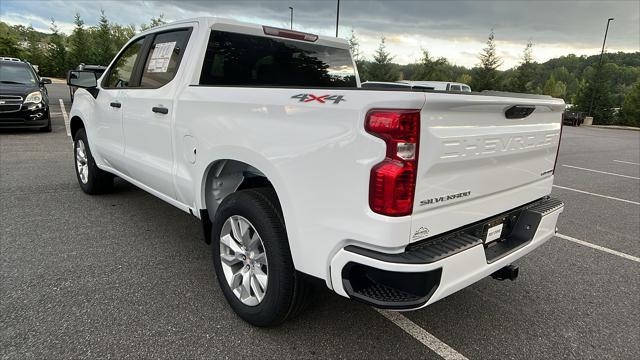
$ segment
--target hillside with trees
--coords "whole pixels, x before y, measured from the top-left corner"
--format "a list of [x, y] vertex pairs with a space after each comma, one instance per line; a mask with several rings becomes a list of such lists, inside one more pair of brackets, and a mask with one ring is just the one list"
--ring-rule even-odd
[[[502, 62], [497, 53], [493, 29], [489, 35], [485, 46], [478, 56], [478, 64], [471, 69], [453, 64], [444, 58], [434, 58], [427, 49], [423, 49], [421, 59], [416, 63], [404, 65], [393, 64], [388, 59], [393, 57], [386, 49], [383, 38], [374, 55], [369, 61], [360, 50], [358, 37], [352, 32], [349, 41], [354, 53], [361, 80], [380, 81], [412, 80], [455, 81], [469, 84], [474, 91], [491, 90], [544, 94], [562, 98], [569, 104], [573, 104], [572, 110], [588, 112], [591, 105], [595, 123], [640, 126], [640, 52], [630, 53], [605, 53], [601, 67], [599, 65], [600, 55], [582, 56], [571, 54], [539, 63], [534, 61], [535, 45], [530, 41], [523, 45], [523, 52], [518, 66], [504, 71], [498, 69]], [[380, 68], [387, 69], [381, 75]]]
[[80, 64], [108, 65], [125, 43], [138, 32], [165, 23], [163, 15], [156, 18], [152, 18], [148, 24], [142, 24], [138, 27], [131, 25], [125, 26], [109, 21], [103, 10], [99, 16], [97, 26], [86, 26], [85, 21], [76, 13], [74, 19], [74, 28], [72, 33], [68, 36], [60, 31], [54, 19], [52, 19], [48, 33], [38, 32], [31, 26], [16, 25], [12, 26], [0, 21], [0, 56], [18, 57], [38, 66], [41, 76], [58, 77], [65, 77], [68, 70], [74, 69]]
[[[446, 59], [433, 57], [428, 49], [422, 49], [422, 56], [416, 63], [400, 65], [393, 62], [394, 56], [388, 50], [383, 36], [374, 53], [368, 56], [362, 52], [356, 33], [352, 30], [349, 42], [362, 81], [430, 80], [435, 81], [455, 81], [470, 84], [474, 91], [493, 90], [544, 94], [562, 98], [577, 111], [588, 112], [591, 106], [595, 123], [640, 126], [640, 52], [630, 53], [605, 53], [603, 64], [599, 66], [600, 55], [587, 56], [570, 54], [541, 63], [534, 61], [535, 45], [530, 41], [524, 45], [519, 65], [507, 70], [498, 70], [503, 61], [499, 58], [495, 39], [497, 35], [491, 30], [486, 41], [486, 45], [478, 55], [478, 64], [471, 69], [453, 64]], [[69, 35], [62, 33], [52, 19], [49, 33], [38, 32], [30, 26], [16, 25], [12, 26], [0, 21], [0, 56], [18, 57], [37, 65], [42, 76], [64, 77], [69, 69], [75, 69], [80, 63], [102, 65], [107, 65], [123, 45], [136, 33], [164, 23], [164, 16], [153, 18], [146, 24], [124, 26], [110, 21], [102, 11], [95, 26], [87, 26], [79, 14], [75, 15], [73, 32]]]

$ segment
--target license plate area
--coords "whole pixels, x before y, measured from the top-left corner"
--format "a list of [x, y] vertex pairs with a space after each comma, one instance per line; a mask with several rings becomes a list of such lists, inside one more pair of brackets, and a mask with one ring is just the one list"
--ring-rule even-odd
[[497, 219], [492, 221], [488, 223], [484, 226], [483, 237], [484, 243], [486, 247], [493, 242], [500, 240], [503, 236], [503, 231], [505, 230], [504, 223], [506, 219]]

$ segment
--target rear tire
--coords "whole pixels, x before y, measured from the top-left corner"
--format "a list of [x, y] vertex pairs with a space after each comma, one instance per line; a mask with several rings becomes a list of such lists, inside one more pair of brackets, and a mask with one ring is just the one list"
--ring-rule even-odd
[[92, 155], [89, 146], [85, 129], [81, 128], [76, 133], [74, 137], [74, 148], [75, 168], [78, 182], [82, 190], [88, 194], [98, 194], [105, 193], [111, 190], [113, 183], [113, 175], [98, 168]]
[[[287, 235], [280, 206], [273, 190], [268, 188], [241, 190], [226, 197], [218, 209], [212, 227], [212, 250], [214, 266], [219, 284], [225, 297], [234, 311], [244, 320], [253, 325], [263, 327], [275, 326], [300, 313], [308, 302], [311, 285], [295, 270], [288, 243]], [[235, 225], [230, 224], [237, 224], [238, 233], [229, 232]], [[250, 286], [244, 288], [246, 274]], [[262, 280], [252, 277], [259, 272]], [[253, 245], [260, 241], [254, 253]], [[255, 260], [258, 256], [264, 261]], [[224, 264], [221, 255], [225, 256]]]

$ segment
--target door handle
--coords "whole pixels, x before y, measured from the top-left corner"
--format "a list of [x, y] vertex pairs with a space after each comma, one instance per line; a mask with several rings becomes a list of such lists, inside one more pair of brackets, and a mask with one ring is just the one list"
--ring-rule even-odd
[[164, 107], [152, 107], [152, 111], [155, 113], [166, 114], [168, 114], [168, 109]]
[[116, 108], [121, 108], [121, 103], [119, 102], [112, 102], [111, 101], [110, 106]]

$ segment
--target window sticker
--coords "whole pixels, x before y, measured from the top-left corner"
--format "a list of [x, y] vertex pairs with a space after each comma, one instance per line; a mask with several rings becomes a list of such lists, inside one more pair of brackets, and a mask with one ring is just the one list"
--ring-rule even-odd
[[175, 48], [176, 42], [160, 43], [156, 44], [147, 68], [147, 72], [167, 72], [171, 57]]

